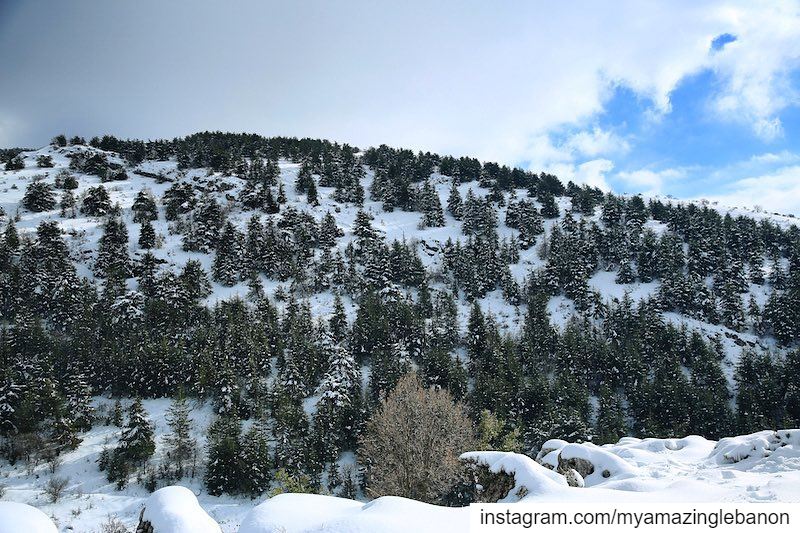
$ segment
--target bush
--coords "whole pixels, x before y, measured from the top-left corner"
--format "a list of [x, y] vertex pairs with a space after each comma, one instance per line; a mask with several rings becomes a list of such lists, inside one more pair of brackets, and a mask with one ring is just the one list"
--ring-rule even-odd
[[100, 528], [99, 533], [129, 533], [129, 531], [121, 520], [115, 515], [109, 515], [106, 521], [102, 524]]
[[361, 453], [367, 466], [367, 491], [371, 496], [396, 495], [430, 503], [439, 503], [449, 491], [462, 468], [458, 457], [463, 452], [476, 449], [477, 445], [472, 424], [462, 403], [454, 403], [449, 393], [443, 389], [425, 389], [414, 372], [402, 378], [389, 396], [381, 402], [379, 409], [369, 422], [361, 443]]
[[53, 168], [54, 164], [51, 156], [43, 154], [37, 157], [36, 162], [38, 167], [43, 168]]
[[45, 485], [44, 492], [53, 504], [59, 501], [69, 483], [69, 478], [57, 476], [52, 476]]
[[5, 170], [8, 171], [16, 170], [20, 170], [25, 168], [25, 164], [23, 159], [21, 156], [17, 155], [6, 162], [5, 166]]

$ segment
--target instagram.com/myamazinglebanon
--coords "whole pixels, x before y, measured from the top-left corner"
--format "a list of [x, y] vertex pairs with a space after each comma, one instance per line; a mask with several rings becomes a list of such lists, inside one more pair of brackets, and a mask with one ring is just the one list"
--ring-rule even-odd
[[752, 531], [759, 526], [789, 526], [800, 523], [800, 506], [796, 503], [706, 503], [702, 504], [682, 503], [657, 504], [651, 503], [609, 503], [601, 504], [573, 502], [569, 503], [540, 503], [492, 504], [472, 504], [470, 511], [470, 533], [506, 533], [535, 530], [551, 533], [583, 531], [598, 532], [650, 531], [654, 532], [671, 531], [686, 533], [697, 531]]

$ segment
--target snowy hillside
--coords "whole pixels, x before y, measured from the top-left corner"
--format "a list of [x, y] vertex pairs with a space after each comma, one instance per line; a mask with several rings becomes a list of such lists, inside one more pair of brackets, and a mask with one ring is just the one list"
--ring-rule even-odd
[[[372, 531], [389, 516], [413, 513], [438, 531], [456, 530], [467, 512], [428, 504], [463, 507], [478, 489], [458, 487], [457, 455], [478, 448], [472, 459], [514, 474], [531, 499], [798, 500], [797, 430], [774, 433], [775, 428], [800, 426], [800, 231], [790, 217], [667, 199], [621, 196], [495, 163], [382, 147], [362, 149], [319, 140], [204, 133], [170, 141], [62, 138], [36, 151], [8, 151], [0, 180], [0, 481], [2, 499], [35, 505], [56, 518], [61, 530], [92, 531], [116, 517], [131, 528], [150, 492], [171, 485], [187, 486], [222, 531], [323, 530], [345, 523], [357, 531]], [[450, 470], [419, 492], [381, 482], [373, 433], [388, 400], [411, 373], [410, 398], [441, 390], [447, 415], [462, 423], [462, 434], [441, 441]], [[284, 515], [314, 504], [324, 509], [300, 525]], [[595, 464], [593, 471], [570, 473], [571, 487], [558, 461]], [[194, 502], [186, 491], [154, 493], [165, 502]], [[427, 412], [408, 422], [412, 430], [439, 416]], [[314, 493], [281, 495], [248, 512], [272, 493]], [[386, 496], [409, 493], [425, 503]]]

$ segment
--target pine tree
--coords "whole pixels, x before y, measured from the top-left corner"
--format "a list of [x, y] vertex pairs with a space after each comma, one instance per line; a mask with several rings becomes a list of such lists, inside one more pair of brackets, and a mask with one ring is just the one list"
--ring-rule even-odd
[[133, 221], [137, 223], [143, 223], [147, 221], [153, 221], [158, 219], [158, 212], [154, 197], [150, 191], [142, 188], [137, 195], [132, 206], [133, 217]]
[[295, 190], [297, 194], [306, 194], [314, 180], [312, 174], [312, 168], [309, 162], [305, 161], [302, 165], [295, 182]]
[[212, 278], [216, 281], [227, 286], [231, 286], [238, 282], [239, 278], [239, 269], [241, 265], [241, 235], [232, 223], [228, 222], [225, 226], [219, 239], [215, 257], [212, 266]]
[[192, 227], [189, 233], [184, 238], [183, 246], [186, 251], [195, 251], [203, 253], [208, 253], [215, 248], [220, 237], [220, 231], [224, 224], [224, 216], [218, 203], [210, 196], [205, 196], [201, 200], [192, 217]]
[[88, 431], [92, 426], [94, 410], [92, 406], [92, 390], [84, 374], [76, 367], [80, 366], [76, 364], [74, 368], [67, 377], [64, 387], [68, 411], [71, 417], [76, 430], [81, 431]]
[[148, 419], [140, 398], [136, 398], [132, 404], [128, 411], [128, 420], [123, 428], [117, 452], [121, 454], [126, 460], [133, 463], [140, 464], [144, 462], [152, 456], [155, 450], [154, 433], [154, 428], [152, 424]]
[[737, 388], [737, 395], [736, 402], [739, 431], [746, 433], [757, 431], [766, 428], [775, 428], [779, 426], [782, 420], [781, 405], [781, 391], [779, 370], [773, 362], [769, 354], [757, 354], [749, 350], [743, 352], [736, 366], [734, 377]]
[[131, 275], [130, 264], [130, 258], [128, 252], [128, 236], [126, 224], [118, 217], [109, 217], [104, 225], [104, 234], [99, 240], [97, 257], [94, 268], [95, 274], [99, 277], [125, 279]]
[[335, 246], [338, 238], [344, 236], [344, 233], [337, 225], [335, 217], [329, 212], [327, 212], [321, 221], [318, 234], [318, 242], [321, 247], [328, 248]]
[[234, 412], [217, 417], [209, 427], [207, 441], [207, 462], [204, 482], [209, 494], [217, 496], [225, 493], [234, 494], [238, 493], [243, 485], [242, 475], [241, 446], [241, 422]]
[[325, 351], [330, 352], [329, 357], [328, 368], [317, 391], [319, 398], [315, 420], [315, 429], [320, 448], [319, 453], [323, 461], [336, 461], [339, 452], [348, 442], [353, 443], [354, 432], [360, 407], [361, 389], [360, 391], [361, 374], [351, 353], [340, 345], [334, 344], [331, 338], [327, 337]]
[[311, 178], [308, 183], [306, 194], [307, 204], [314, 206], [318, 206], [319, 202], [317, 189], [313, 178]]
[[244, 436], [241, 447], [241, 454], [243, 469], [243, 484], [242, 491], [254, 498], [259, 496], [269, 489], [272, 479], [272, 474], [270, 468], [272, 462], [267, 422], [263, 416], [259, 416]]
[[33, 212], [37, 212], [48, 211], [54, 209], [56, 205], [56, 200], [51, 186], [40, 181], [29, 184], [22, 200], [21, 205], [26, 209]]
[[106, 188], [101, 185], [95, 187], [89, 188], [84, 195], [81, 205], [80, 212], [88, 216], [102, 216], [108, 213], [111, 209], [110, 196]]
[[451, 185], [451, 186], [447, 202], [447, 210], [450, 215], [457, 220], [461, 220], [462, 200], [456, 184], [455, 179]]
[[690, 409], [692, 424], [691, 432], [713, 439], [721, 438], [730, 434], [734, 430], [733, 414], [730, 408], [730, 393], [728, 389], [727, 382], [717, 355], [697, 337], [692, 345], [697, 346], [697, 351], [693, 355], [690, 383], [693, 391], [693, 404]]
[[[181, 391], [174, 400], [166, 414], [166, 420], [171, 432], [164, 438], [167, 449], [167, 456], [169, 460], [169, 467], [176, 479], [181, 479], [186, 473], [185, 468], [196, 460], [196, 441], [192, 435], [193, 422], [190, 416], [190, 408], [184, 395]], [[192, 478], [194, 474], [193, 466], [191, 472]]]
[[608, 385], [603, 385], [600, 390], [597, 420], [595, 424], [595, 433], [596, 437], [592, 440], [597, 444], [616, 443], [619, 439], [627, 434], [627, 430], [625, 422], [625, 415], [621, 400], [618, 394], [615, 394]]
[[537, 199], [541, 205], [541, 214], [544, 218], [548, 219], [559, 218], [560, 211], [556, 203], [555, 198], [551, 193], [543, 192], [538, 195]]
[[439, 227], [444, 225], [444, 215], [438, 194], [430, 182], [426, 180], [417, 195], [417, 207], [423, 214], [421, 223], [423, 227]]
[[72, 192], [67, 190], [62, 193], [60, 204], [60, 216], [65, 217], [74, 218], [76, 215], [76, 200]]
[[139, 248], [147, 250], [154, 248], [156, 248], [156, 237], [155, 230], [150, 220], [144, 220], [141, 225], [138, 243]]

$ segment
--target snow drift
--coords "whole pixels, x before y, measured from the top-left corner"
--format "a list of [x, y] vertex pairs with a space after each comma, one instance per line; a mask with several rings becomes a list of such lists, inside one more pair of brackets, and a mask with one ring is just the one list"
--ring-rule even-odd
[[255, 508], [245, 517], [238, 533], [332, 533], [346, 531], [352, 533], [405, 533], [409, 531], [445, 533], [461, 533], [468, 530], [468, 514], [465, 509], [441, 507], [399, 497], [382, 497], [365, 504], [351, 500], [334, 497], [308, 494], [284, 494], [273, 497]]
[[13, 502], [0, 502], [0, 533], [58, 533], [57, 528], [47, 515], [38, 509], [25, 504]]
[[193, 492], [185, 487], [177, 486], [167, 486], [152, 493], [147, 500], [140, 520], [141, 524], [149, 524], [153, 533], [221, 533], [220, 527], [203, 509], [199, 504]]

